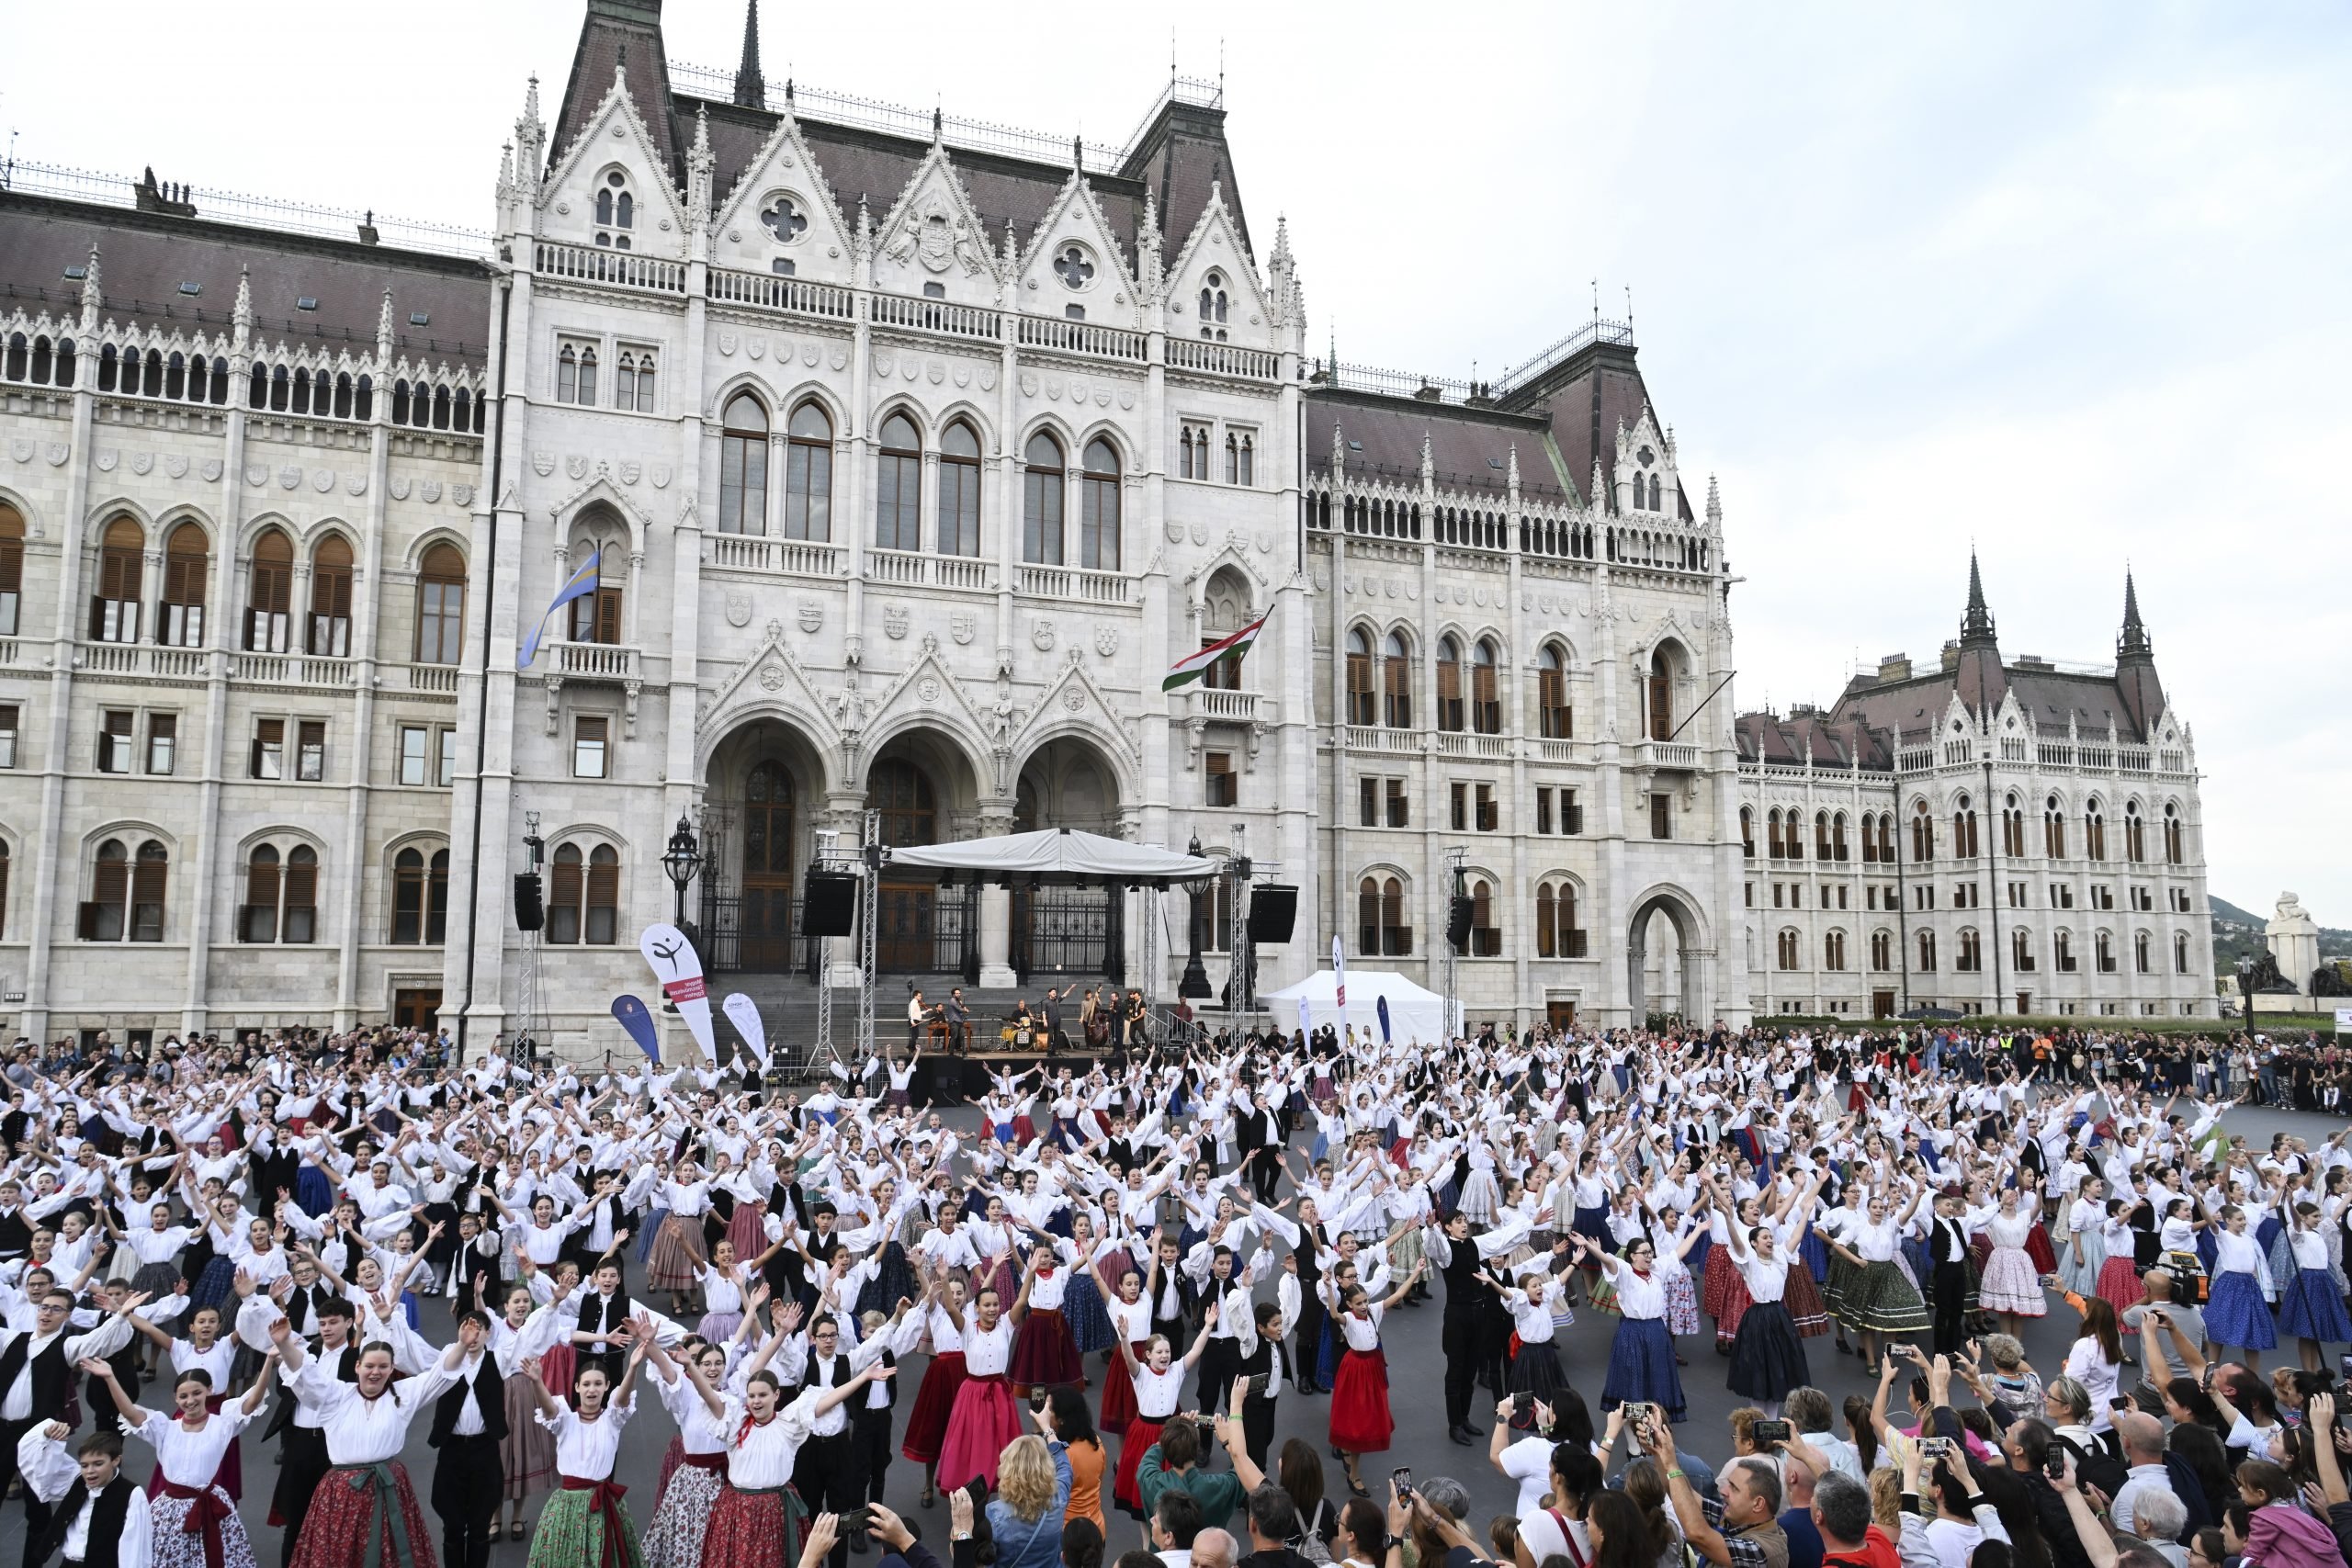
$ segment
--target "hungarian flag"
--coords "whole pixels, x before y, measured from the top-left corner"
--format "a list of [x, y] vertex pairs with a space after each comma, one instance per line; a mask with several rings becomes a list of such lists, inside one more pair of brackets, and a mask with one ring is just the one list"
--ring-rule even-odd
[[1217, 661], [1227, 659], [1238, 660], [1246, 653], [1261, 632], [1267, 617], [1262, 615], [1232, 635], [1177, 661], [1163, 679], [1163, 691], [1172, 690], [1203, 677]]

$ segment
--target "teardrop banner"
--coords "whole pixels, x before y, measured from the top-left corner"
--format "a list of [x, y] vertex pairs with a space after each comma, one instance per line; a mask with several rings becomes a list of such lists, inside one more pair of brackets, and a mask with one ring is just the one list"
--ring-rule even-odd
[[687, 937], [673, 925], [659, 922], [646, 927], [640, 936], [640, 949], [669, 1002], [674, 1006], [709, 1063], [716, 1066], [717, 1052], [711, 1010], [699, 959]]

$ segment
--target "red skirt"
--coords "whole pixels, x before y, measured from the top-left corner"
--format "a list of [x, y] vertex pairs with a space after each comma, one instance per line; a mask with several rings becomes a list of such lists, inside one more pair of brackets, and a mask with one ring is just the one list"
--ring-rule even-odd
[[[685, 1452], [682, 1435], [673, 1433], [665, 1450], [656, 1492], [656, 1506], [658, 1511], [660, 1499], [666, 1495], [672, 1476], [684, 1460]], [[723, 1479], [725, 1472], [722, 1464], [719, 1469]]]
[[1718, 1317], [1724, 1309], [1724, 1299], [1730, 1280], [1740, 1278], [1737, 1269], [1728, 1254], [1728, 1247], [1711, 1246], [1702, 1265], [1700, 1290], [1701, 1311], [1709, 1317]]
[[1086, 1381], [1082, 1362], [1068, 1323], [1057, 1309], [1029, 1308], [1017, 1333], [1010, 1365], [1010, 1381], [1024, 1393], [1035, 1388], [1069, 1385], [1083, 1386]]
[[[1117, 1352], [1114, 1349], [1114, 1363], [1106, 1376], [1097, 1429], [1107, 1438], [1123, 1435], [1138, 1412], [1132, 1379], [1123, 1363], [1115, 1359]], [[1145, 1352], [1145, 1346], [1137, 1344], [1130, 1348], [1140, 1363]]]
[[2098, 1294], [2107, 1300], [2117, 1309], [2119, 1333], [2136, 1336], [2137, 1326], [2122, 1324], [2120, 1314], [2129, 1307], [2139, 1304], [2145, 1298], [2134, 1256], [2128, 1254], [2108, 1258], [2102, 1265], [2098, 1280]]
[[1826, 1335], [1830, 1327], [1830, 1318], [1818, 1287], [1803, 1258], [1798, 1256], [1791, 1260], [1783, 1300], [1800, 1337], [1812, 1337]]
[[711, 1513], [703, 1545], [700, 1568], [797, 1568], [800, 1551], [800, 1521], [808, 1512], [797, 1495], [787, 1489], [751, 1492], [740, 1491], [730, 1484], [723, 1486]]
[[380, 1542], [380, 1560], [412, 1568], [438, 1568], [434, 1532], [429, 1530], [404, 1466], [395, 1460], [387, 1464], [409, 1552], [401, 1555], [390, 1518], [379, 1517], [374, 1466], [335, 1467], [318, 1483], [288, 1568], [364, 1568], [369, 1555], [371, 1534]]
[[967, 1379], [964, 1352], [956, 1350], [934, 1353], [930, 1359], [909, 1419], [900, 1454], [912, 1462], [929, 1463], [938, 1458], [957, 1394]]
[[765, 1206], [763, 1202], [738, 1201], [726, 1230], [726, 1239], [733, 1246], [737, 1263], [746, 1265], [766, 1248], [766, 1241], [763, 1226]]
[[[1745, 1277], [1726, 1256], [1722, 1272], [1726, 1278], [1715, 1313], [1717, 1343], [1720, 1348], [1736, 1342], [1741, 1318], [1753, 1302]], [[1713, 1258], [1710, 1256], [1711, 1273]]]
[[2038, 1222], [2030, 1228], [2026, 1243], [2025, 1248], [2038, 1274], [2047, 1275], [2057, 1271], [2056, 1255], [2043, 1225]]
[[566, 1342], [550, 1347], [541, 1356], [541, 1376], [545, 1386], [560, 1402], [567, 1401], [576, 1380], [578, 1360], [576, 1348]]
[[1125, 1428], [1114, 1487], [1114, 1499], [1120, 1506], [1139, 1517], [1142, 1512], [1136, 1475], [1143, 1454], [1159, 1441], [1166, 1423], [1136, 1414]]
[[1003, 1449], [1022, 1435], [1022, 1424], [1006, 1378], [1001, 1374], [967, 1376], [957, 1394], [937, 1462], [936, 1480], [941, 1490], [954, 1490], [978, 1476], [985, 1479], [991, 1492], [996, 1488], [999, 1463]]
[[1351, 1453], [1380, 1452], [1388, 1450], [1395, 1427], [1389, 1404], [1385, 1352], [1379, 1348], [1368, 1353], [1350, 1348], [1341, 1359], [1335, 1377], [1329, 1409], [1329, 1436], [1332, 1446]]

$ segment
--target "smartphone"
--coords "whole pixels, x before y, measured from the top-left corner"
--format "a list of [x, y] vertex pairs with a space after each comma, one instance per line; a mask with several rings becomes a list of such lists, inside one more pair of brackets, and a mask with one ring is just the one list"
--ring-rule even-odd
[[1409, 1467], [1399, 1467], [1391, 1471], [1391, 1481], [1398, 1498], [1409, 1498], [1412, 1495], [1412, 1472]]
[[1262, 1399], [1266, 1397], [1271, 1384], [1271, 1374], [1267, 1373], [1250, 1374], [1245, 1388], [1245, 1398]]
[[1921, 1438], [1921, 1451], [1924, 1458], [1930, 1460], [1939, 1460], [1951, 1450], [1951, 1440], [1941, 1436]]
[[1033, 1392], [1028, 1398], [1028, 1407], [1033, 1414], [1044, 1411], [1049, 1403], [1049, 1393], [1045, 1390], [1041, 1389]]
[[2053, 1444], [2049, 1450], [2044, 1462], [2045, 1475], [2053, 1482], [2063, 1479], [2066, 1473], [2068, 1452], [2064, 1447]]
[[867, 1532], [871, 1524], [871, 1513], [869, 1507], [860, 1506], [845, 1512], [839, 1517], [839, 1533], [845, 1538], [854, 1538]]
[[1791, 1424], [1785, 1420], [1761, 1419], [1752, 1423], [1751, 1438], [1758, 1448], [1768, 1449], [1790, 1438], [1792, 1435]]

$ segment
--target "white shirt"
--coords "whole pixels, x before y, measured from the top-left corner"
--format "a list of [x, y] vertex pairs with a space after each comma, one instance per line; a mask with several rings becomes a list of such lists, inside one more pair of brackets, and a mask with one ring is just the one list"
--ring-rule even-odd
[[[28, 1489], [47, 1504], [74, 1506], [77, 1511], [63, 1543], [63, 1555], [78, 1560], [86, 1557], [95, 1495], [82, 1483], [77, 1463], [62, 1441], [49, 1438], [44, 1423], [28, 1430], [18, 1443], [17, 1462]], [[153, 1529], [146, 1493], [134, 1486], [129, 1500], [118, 1550], [119, 1568], [149, 1568], [153, 1562]]]
[[742, 1402], [729, 1398], [724, 1424], [729, 1430], [729, 1483], [739, 1490], [767, 1490], [783, 1486], [790, 1481], [799, 1449], [808, 1437], [820, 1392], [811, 1390], [796, 1398], [765, 1425], [752, 1424]]
[[535, 1413], [534, 1419], [555, 1435], [557, 1471], [560, 1476], [590, 1481], [605, 1481], [612, 1476], [623, 1429], [634, 1408], [633, 1404], [608, 1407], [593, 1421], [585, 1420], [570, 1405], [560, 1405], [552, 1419], [543, 1410]]
[[[131, 1328], [127, 1316], [110, 1314], [96, 1329], [65, 1338], [63, 1351], [69, 1366], [84, 1359], [107, 1359], [129, 1342]], [[25, 1365], [0, 1401], [0, 1419], [20, 1421], [32, 1417], [32, 1362], [59, 1337], [57, 1333], [45, 1337], [27, 1331], [28, 1343]], [[5, 1351], [5, 1341], [0, 1341], [0, 1351]]]
[[409, 1424], [456, 1382], [458, 1374], [435, 1360], [422, 1373], [391, 1386], [372, 1401], [363, 1396], [357, 1384], [343, 1382], [322, 1359], [309, 1358], [291, 1382], [297, 1401], [317, 1413], [334, 1466], [374, 1464], [398, 1458], [404, 1448]]

